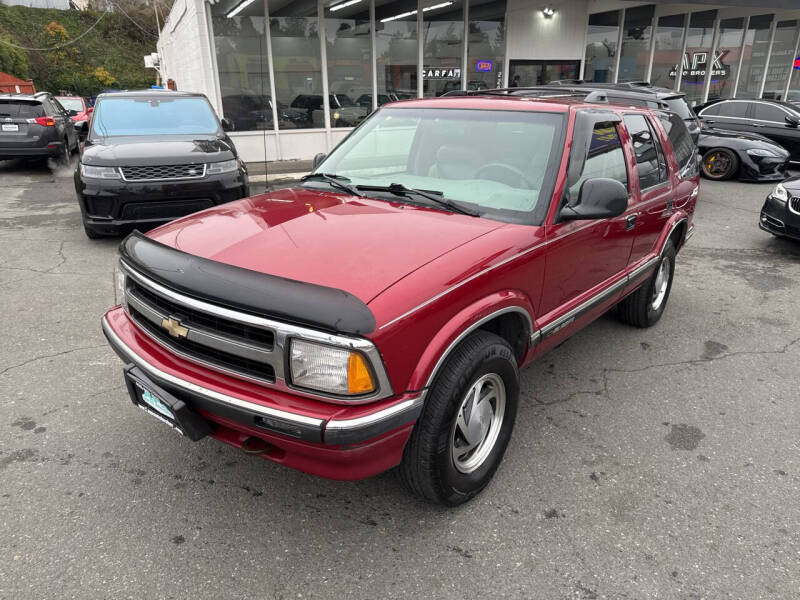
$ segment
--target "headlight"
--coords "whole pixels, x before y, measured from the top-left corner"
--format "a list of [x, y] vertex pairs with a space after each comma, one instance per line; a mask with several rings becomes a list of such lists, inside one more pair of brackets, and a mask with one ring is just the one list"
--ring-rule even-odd
[[774, 198], [785, 203], [788, 201], [789, 195], [788, 191], [782, 184], [778, 184], [773, 191], [771, 195]]
[[765, 148], [752, 148], [746, 150], [747, 154], [754, 157], [779, 157], [779, 154], [769, 149]]
[[93, 166], [81, 164], [80, 167], [81, 176], [86, 178], [107, 179], [120, 179], [120, 173], [117, 167], [97, 166]]
[[207, 174], [219, 174], [231, 172], [238, 170], [238, 160], [236, 159], [229, 160], [207, 164]]
[[115, 300], [121, 304], [127, 312], [127, 304], [125, 290], [126, 292], [126, 275], [117, 262], [114, 273], [115, 283]]
[[305, 341], [293, 338], [290, 348], [290, 365], [292, 382], [295, 386], [338, 395], [359, 395], [374, 391], [375, 385], [371, 370], [364, 355], [359, 352]]

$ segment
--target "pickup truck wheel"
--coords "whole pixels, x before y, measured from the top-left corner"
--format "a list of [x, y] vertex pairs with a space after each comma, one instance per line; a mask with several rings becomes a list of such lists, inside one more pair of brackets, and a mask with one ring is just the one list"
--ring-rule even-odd
[[462, 504], [476, 495], [488, 484], [501, 461], [510, 438], [516, 414], [519, 386], [518, 368], [512, 348], [504, 339], [490, 332], [476, 330], [454, 349], [442, 367], [429, 391], [423, 411], [406, 447], [399, 471], [400, 479], [411, 492], [429, 501], [451, 506]]
[[662, 253], [661, 258], [649, 280], [636, 291], [623, 300], [619, 305], [618, 315], [623, 322], [642, 328], [647, 328], [658, 322], [665, 309], [670, 292], [674, 273], [676, 250], [673, 242], [669, 239]]

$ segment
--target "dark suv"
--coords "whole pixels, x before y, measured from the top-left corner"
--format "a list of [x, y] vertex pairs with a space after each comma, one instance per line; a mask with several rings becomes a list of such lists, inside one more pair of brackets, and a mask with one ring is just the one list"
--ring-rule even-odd
[[73, 122], [61, 104], [48, 92], [41, 92], [33, 95], [13, 94], [0, 94], [0, 160], [20, 158], [55, 158], [65, 165], [69, 162], [69, 155], [78, 149], [79, 141]]
[[102, 94], [97, 98], [88, 134], [74, 178], [86, 235], [91, 238], [124, 233], [135, 228], [146, 229], [194, 212], [248, 196], [249, 186], [247, 170], [205, 95], [181, 92], [146, 90]]

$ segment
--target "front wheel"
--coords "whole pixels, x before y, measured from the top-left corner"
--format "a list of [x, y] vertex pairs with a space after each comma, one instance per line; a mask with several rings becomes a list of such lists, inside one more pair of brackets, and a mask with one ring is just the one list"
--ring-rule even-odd
[[501, 461], [509, 441], [515, 420], [519, 391], [519, 374], [513, 350], [504, 339], [490, 332], [476, 331], [470, 335], [451, 353], [431, 387], [422, 413], [407, 444], [399, 471], [400, 479], [411, 492], [429, 501], [451, 506], [462, 504], [475, 496], [489, 483]]
[[706, 152], [703, 156], [701, 164], [701, 169], [704, 176], [710, 179], [717, 180], [724, 180], [729, 179], [737, 173], [739, 166], [739, 160], [735, 153], [730, 150], [723, 148], [715, 148]]

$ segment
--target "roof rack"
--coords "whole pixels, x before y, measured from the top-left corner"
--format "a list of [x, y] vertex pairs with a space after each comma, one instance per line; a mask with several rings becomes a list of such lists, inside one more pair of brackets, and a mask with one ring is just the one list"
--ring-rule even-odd
[[564, 89], [557, 86], [536, 86], [534, 87], [522, 87], [498, 88], [483, 90], [454, 90], [443, 95], [446, 96], [478, 96], [482, 95], [551, 98], [580, 97], [584, 98], [586, 102], [599, 103], [608, 103], [607, 92], [598, 90]]

